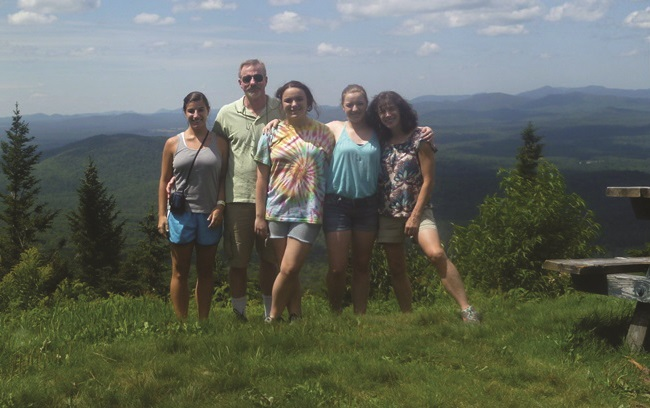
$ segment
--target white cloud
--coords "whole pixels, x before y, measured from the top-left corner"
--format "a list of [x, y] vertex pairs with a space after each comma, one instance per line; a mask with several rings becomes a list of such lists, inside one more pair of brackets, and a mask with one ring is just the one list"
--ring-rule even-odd
[[74, 50], [70, 53], [71, 56], [78, 57], [83, 57], [95, 54], [96, 50], [94, 47], [87, 47], [82, 49]]
[[439, 0], [435, 1], [427, 0], [339, 0], [337, 3], [337, 10], [342, 14], [349, 17], [380, 17], [410, 14], [418, 14], [440, 12], [451, 10], [455, 8], [467, 8], [485, 3], [483, 0]]
[[277, 33], [290, 33], [306, 31], [307, 29], [307, 25], [305, 21], [301, 16], [294, 12], [286, 11], [282, 13], [271, 16], [269, 28], [273, 31]]
[[329, 55], [338, 56], [347, 56], [352, 54], [350, 49], [339, 46], [335, 46], [331, 44], [327, 43], [320, 43], [317, 48], [317, 54], [320, 56], [331, 56]]
[[408, 19], [403, 22], [401, 26], [393, 31], [394, 34], [401, 35], [413, 35], [422, 33], [427, 31], [427, 25], [422, 21], [418, 19]]
[[605, 14], [609, 8], [611, 0], [575, 0], [577, 1], [567, 2], [559, 6], [553, 7], [545, 18], [550, 21], [558, 21], [566, 18], [578, 21], [595, 21], [601, 19]]
[[621, 53], [620, 55], [623, 57], [634, 57], [640, 54], [638, 49], [634, 49], [629, 51]]
[[479, 24], [483, 26], [493, 25], [502, 26], [523, 23], [542, 16], [544, 11], [540, 0], [439, 0], [435, 1], [427, 0], [340, 0], [337, 4], [337, 9], [342, 16], [349, 19], [391, 17], [407, 15], [412, 17], [402, 22], [392, 33], [402, 35], [410, 35], [436, 31], [442, 27], [462, 27]]
[[437, 44], [430, 42], [424, 42], [419, 48], [416, 53], [417, 55], [422, 57], [430, 55], [436, 53], [440, 50], [440, 48]]
[[625, 19], [625, 23], [630, 26], [640, 28], [650, 28], [650, 6], [643, 11], [636, 11], [628, 15]]
[[237, 3], [231, 2], [225, 2], [222, 0], [204, 0], [200, 1], [191, 1], [182, 3], [177, 5], [173, 7], [173, 12], [178, 12], [196, 10], [233, 10], [237, 9]]
[[57, 20], [57, 16], [43, 14], [27, 11], [20, 11], [16, 13], [8, 15], [7, 18], [8, 23], [12, 25], [43, 24], [48, 24], [52, 23]]
[[493, 25], [483, 29], [478, 30], [478, 34], [489, 36], [514, 35], [528, 34], [528, 32], [521, 23], [516, 25]]
[[101, 4], [101, 0], [18, 0], [17, 7], [23, 10], [31, 11], [42, 14], [52, 14], [74, 12], [82, 12], [99, 8]]
[[171, 17], [162, 17], [157, 14], [144, 13], [140, 13], [133, 19], [134, 23], [139, 24], [162, 25], [167, 25], [175, 23], [175, 19]]
[[273, 6], [285, 6], [290, 5], [299, 4], [303, 1], [301, 0], [269, 0], [269, 4]]

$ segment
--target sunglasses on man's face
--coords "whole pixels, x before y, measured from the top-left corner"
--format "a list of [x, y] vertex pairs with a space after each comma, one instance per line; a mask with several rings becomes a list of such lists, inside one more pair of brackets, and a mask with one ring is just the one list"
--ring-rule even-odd
[[261, 74], [256, 74], [254, 75], [246, 75], [242, 77], [241, 76], [241, 81], [246, 84], [250, 83], [253, 78], [257, 84], [263, 81], [264, 80], [264, 76]]

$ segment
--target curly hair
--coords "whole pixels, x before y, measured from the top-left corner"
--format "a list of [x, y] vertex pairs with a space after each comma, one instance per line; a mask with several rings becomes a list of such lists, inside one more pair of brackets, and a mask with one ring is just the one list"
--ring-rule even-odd
[[409, 133], [415, 129], [418, 125], [418, 119], [417, 112], [413, 109], [412, 105], [405, 100], [401, 95], [393, 91], [384, 91], [375, 96], [368, 106], [368, 118], [371, 125], [384, 141], [391, 136], [391, 132], [381, 121], [380, 116], [380, 112], [384, 111], [388, 106], [395, 106], [398, 110], [400, 118], [400, 124], [401, 130], [405, 133]]

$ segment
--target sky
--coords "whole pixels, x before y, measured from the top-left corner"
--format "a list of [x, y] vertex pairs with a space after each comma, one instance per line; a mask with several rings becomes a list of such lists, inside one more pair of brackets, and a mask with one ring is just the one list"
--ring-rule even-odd
[[269, 95], [288, 80], [300, 80], [310, 87], [319, 105], [338, 105], [342, 88], [351, 83], [361, 83], [371, 96], [383, 90], [394, 90], [409, 99], [425, 95], [465, 95], [489, 92], [516, 94], [545, 86], [574, 87], [593, 85], [626, 89], [650, 89], [650, 0], [172, 0], [0, 0], [0, 117], [11, 116], [17, 102], [22, 114], [73, 114], [124, 111], [150, 113], [163, 109], [181, 109], [184, 96], [194, 90], [205, 92], [214, 108], [243, 96], [237, 82], [239, 63], [253, 57], [266, 63], [269, 79]]

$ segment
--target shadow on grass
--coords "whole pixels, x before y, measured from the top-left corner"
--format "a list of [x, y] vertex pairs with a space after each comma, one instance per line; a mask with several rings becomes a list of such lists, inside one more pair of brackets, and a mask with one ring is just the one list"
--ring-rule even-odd
[[[573, 331], [572, 346], [579, 347], [595, 340], [601, 341], [613, 348], [620, 348], [625, 342], [625, 338], [627, 334], [631, 319], [630, 315], [615, 315], [609, 314], [595, 313], [579, 320], [576, 324]], [[645, 345], [647, 351], [648, 343], [648, 338], [646, 338]]]

